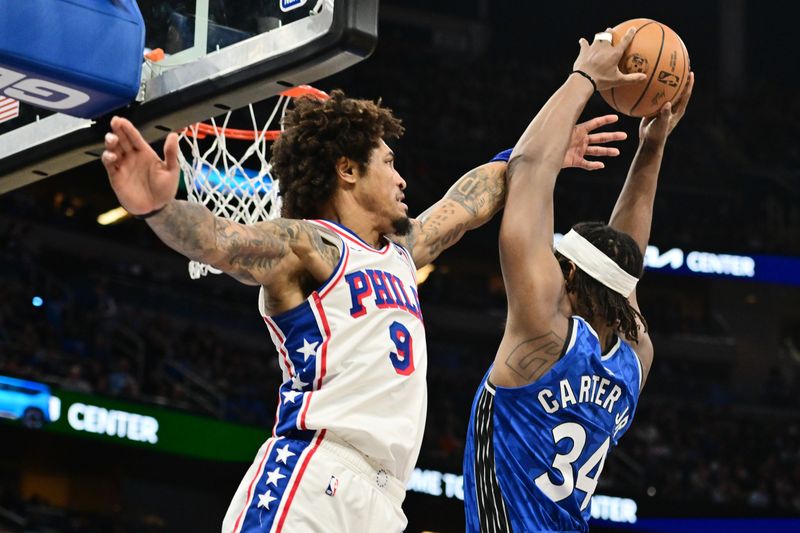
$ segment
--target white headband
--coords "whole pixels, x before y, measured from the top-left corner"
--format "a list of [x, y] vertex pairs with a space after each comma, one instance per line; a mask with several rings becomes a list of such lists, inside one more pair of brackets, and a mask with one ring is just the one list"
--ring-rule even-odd
[[638, 279], [626, 272], [615, 262], [574, 230], [570, 230], [560, 241], [555, 249], [569, 259], [590, 276], [607, 287], [628, 298], [635, 289]]

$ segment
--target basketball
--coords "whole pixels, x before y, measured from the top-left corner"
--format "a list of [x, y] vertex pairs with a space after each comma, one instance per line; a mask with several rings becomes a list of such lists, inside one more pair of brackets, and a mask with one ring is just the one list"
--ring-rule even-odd
[[612, 29], [612, 44], [618, 44], [630, 27], [635, 27], [637, 31], [632, 41], [620, 60], [619, 67], [623, 73], [644, 73], [649, 76], [642, 82], [601, 91], [601, 95], [609, 105], [619, 112], [632, 117], [641, 117], [653, 115], [667, 102], [674, 100], [682, 91], [689, 74], [689, 58], [687, 50], [682, 40], [670, 27], [653, 20], [641, 18], [625, 21]]

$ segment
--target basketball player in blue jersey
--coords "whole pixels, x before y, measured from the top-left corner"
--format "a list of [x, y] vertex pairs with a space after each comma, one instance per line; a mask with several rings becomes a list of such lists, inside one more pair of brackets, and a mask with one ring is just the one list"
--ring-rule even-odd
[[[278, 177], [283, 199], [282, 218], [247, 226], [214, 216], [206, 207], [174, 199], [178, 184], [177, 136], [167, 137], [162, 161], [128, 120], [114, 117], [102, 159], [122, 207], [144, 219], [166, 244], [191, 259], [210, 264], [246, 284], [260, 286], [259, 309], [278, 352], [283, 378], [272, 436], [263, 445], [233, 498], [223, 524], [223, 532], [284, 531], [402, 532], [407, 522], [401, 508], [406, 484], [418, 456], [426, 417], [426, 341], [414, 273], [460, 239], [466, 230], [480, 226], [504, 205], [506, 162], [490, 162], [464, 175], [437, 204], [415, 219], [409, 219], [404, 198], [405, 181], [394, 168], [394, 154], [385, 141], [399, 137], [404, 130], [390, 110], [372, 102], [348, 98], [336, 90], [328, 100], [300, 99], [284, 120], [285, 131], [273, 146], [273, 173]], [[584, 155], [617, 155], [617, 150], [596, 144], [625, 138], [623, 133], [590, 134], [592, 130], [617, 119], [606, 115], [575, 128], [564, 164], [591, 169], [602, 167], [602, 163], [585, 160]]]
[[508, 192], [500, 232], [501, 261], [508, 301], [507, 325], [493, 364], [480, 385], [473, 404], [464, 461], [467, 532], [521, 532], [587, 531], [590, 505], [607, 453], [630, 426], [641, 390], [653, 360], [653, 347], [637, 303], [635, 287], [643, 268], [643, 254], [649, 238], [658, 174], [667, 137], [684, 114], [693, 86], [693, 73], [681, 97], [672, 105], [666, 104], [655, 117], [641, 120], [639, 147], [608, 225], [601, 223], [579, 223], [553, 248], [553, 191], [572, 127], [595, 89], [605, 89], [615, 83], [615, 66], [625, 43], [612, 47], [609, 33], [601, 33], [591, 46], [583, 39], [573, 72], [538, 114], [512, 152], [508, 168]]

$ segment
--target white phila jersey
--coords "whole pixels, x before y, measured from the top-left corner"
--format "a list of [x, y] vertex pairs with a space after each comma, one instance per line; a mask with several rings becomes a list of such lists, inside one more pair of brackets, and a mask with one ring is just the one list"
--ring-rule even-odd
[[321, 429], [331, 432], [385, 468], [402, 481], [407, 481], [418, 457], [426, 419], [427, 397], [426, 383], [427, 359], [426, 339], [416, 284], [416, 268], [406, 248], [388, 241], [381, 250], [374, 249], [347, 228], [328, 221], [309, 221], [338, 235], [341, 257], [330, 278], [297, 307], [272, 317], [266, 316], [263, 289], [259, 296], [259, 308], [278, 352], [283, 376], [273, 435], [304, 439]]

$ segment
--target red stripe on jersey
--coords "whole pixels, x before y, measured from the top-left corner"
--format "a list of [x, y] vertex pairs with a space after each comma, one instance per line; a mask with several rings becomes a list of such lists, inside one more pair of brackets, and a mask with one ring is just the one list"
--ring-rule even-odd
[[323, 220], [317, 220], [316, 222], [333, 231], [343, 238], [362, 247], [371, 252], [383, 255], [387, 253], [391, 247], [391, 243], [387, 242], [386, 246], [382, 250], [378, 250], [372, 247], [368, 244], [354, 237], [347, 232], [339, 228], [335, 225]]
[[278, 393], [278, 400], [276, 408], [275, 421], [273, 426], [272, 435], [274, 438], [276, 435], [277, 427], [279, 423], [280, 419], [279, 414], [280, 416], [280, 409], [282, 404], [280, 392], [280, 387]]
[[251, 496], [253, 492], [253, 488], [256, 482], [261, 476], [267, 458], [274, 444], [279, 439], [270, 439], [270, 442], [255, 474], [249, 485], [244, 507], [240, 512], [237, 518], [234, 526], [233, 533], [238, 532], [244, 516], [250, 504]]
[[285, 348], [285, 339], [277, 325], [271, 318], [264, 316], [263, 318], [265, 322], [268, 326], [274, 333], [279, 340], [280, 341], [279, 350], [284, 359], [285, 365], [290, 378], [293, 377], [292, 364], [289, 358]]
[[[319, 318], [322, 323], [323, 330], [325, 337], [320, 349], [320, 371], [314, 391], [321, 389], [323, 379], [326, 374], [327, 356], [327, 346], [331, 337], [330, 327], [320, 297], [316, 292], [312, 294]], [[310, 405], [311, 396], [313, 395], [313, 391], [305, 395], [304, 402], [304, 407], [301, 414], [300, 423], [300, 429], [307, 430], [305, 421], [306, 415]]]
[[350, 252], [348, 246], [343, 246], [344, 256], [341, 263], [341, 268], [339, 273], [333, 281], [326, 287], [322, 291], [319, 295], [319, 298], [324, 298], [336, 285], [342, 278], [346, 270], [347, 262], [348, 261]]
[[288, 514], [289, 509], [302, 477], [311, 458], [318, 448], [326, 432], [323, 428], [320, 432], [311, 450], [309, 451], [304, 460], [298, 475], [295, 480], [283, 510], [276, 529], [276, 533], [279, 533], [282, 529], [283, 525]]

